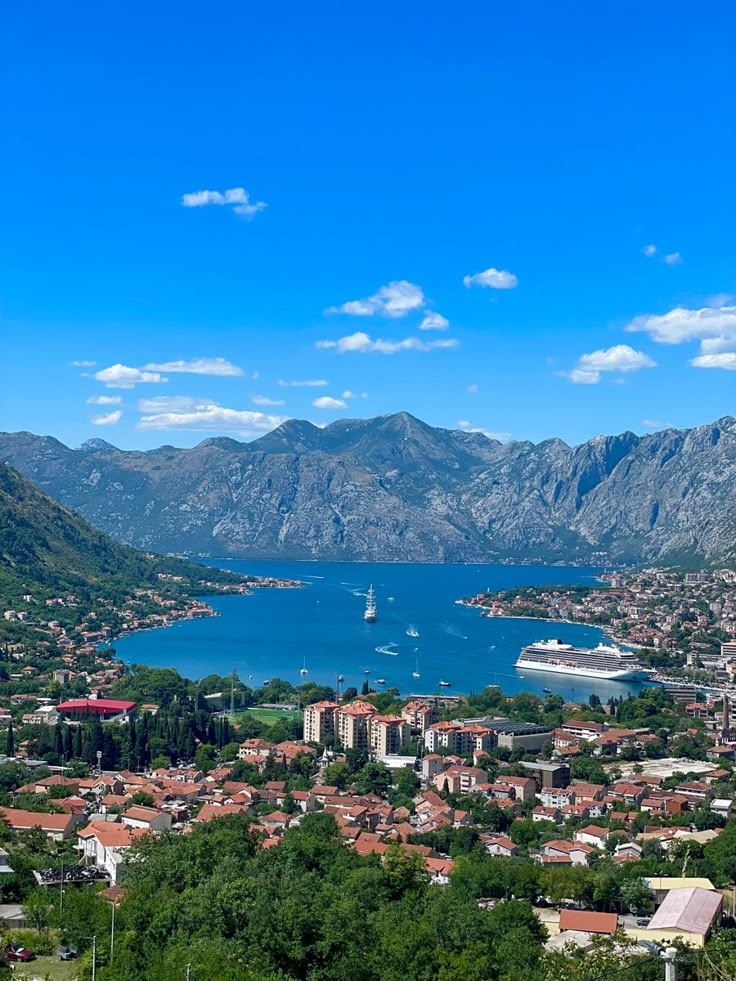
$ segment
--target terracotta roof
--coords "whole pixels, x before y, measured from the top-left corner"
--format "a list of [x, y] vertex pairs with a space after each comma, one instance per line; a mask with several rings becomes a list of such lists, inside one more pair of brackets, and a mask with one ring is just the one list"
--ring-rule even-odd
[[153, 820], [161, 814], [158, 809], [142, 806], [135, 805], [128, 808], [123, 814], [123, 818], [129, 818], [138, 821], [145, 821], [149, 822]]
[[564, 909], [560, 913], [559, 927], [561, 931], [566, 930], [575, 930], [585, 932], [608, 934], [615, 934], [618, 923], [617, 914]]
[[215, 805], [207, 803], [203, 805], [196, 818], [195, 821], [201, 823], [207, 822], [214, 819], [223, 817], [234, 814], [244, 814], [245, 812], [242, 806], [235, 804], [229, 804]]
[[130, 847], [137, 838], [130, 827], [116, 822], [94, 822], [78, 832], [78, 837], [85, 839], [95, 836], [100, 843], [107, 848]]
[[0, 807], [0, 816], [12, 829], [21, 830], [39, 826], [43, 831], [63, 831], [68, 828], [73, 819], [71, 814], [50, 814], [27, 811], [27, 810], [5, 807]]

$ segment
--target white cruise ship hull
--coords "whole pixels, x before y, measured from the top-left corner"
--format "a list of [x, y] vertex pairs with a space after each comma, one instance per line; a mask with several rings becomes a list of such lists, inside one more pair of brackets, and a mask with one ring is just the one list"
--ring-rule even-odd
[[598, 669], [581, 666], [572, 666], [560, 664], [547, 664], [535, 661], [527, 661], [521, 656], [514, 666], [521, 669], [580, 677], [593, 678], [604, 681], [642, 681], [651, 677], [652, 672], [635, 669], [626, 669], [614, 670]]

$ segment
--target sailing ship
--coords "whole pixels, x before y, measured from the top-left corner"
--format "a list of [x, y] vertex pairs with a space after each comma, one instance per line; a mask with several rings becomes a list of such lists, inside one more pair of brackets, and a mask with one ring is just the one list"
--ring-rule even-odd
[[376, 621], [377, 617], [377, 609], [374, 590], [372, 584], [370, 585], [366, 600], [366, 605], [364, 613], [364, 621], [367, 623], [372, 623]]

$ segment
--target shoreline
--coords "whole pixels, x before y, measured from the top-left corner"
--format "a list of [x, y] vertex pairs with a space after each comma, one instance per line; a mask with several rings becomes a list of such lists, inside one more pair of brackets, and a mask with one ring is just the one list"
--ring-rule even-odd
[[201, 604], [187, 611], [172, 621], [167, 623], [150, 624], [119, 632], [113, 636], [101, 646], [112, 646], [116, 641], [145, 632], [169, 629], [179, 624], [201, 619], [219, 617], [223, 614], [209, 604], [204, 597], [220, 596], [224, 597], [231, 596], [245, 597], [253, 595], [255, 589], [288, 589], [301, 588], [309, 584], [296, 580], [283, 580], [278, 584], [267, 577], [262, 577], [262, 582], [257, 584], [249, 583], [242, 589], [217, 591], [216, 593], [208, 593], [194, 599]]
[[[494, 614], [482, 611], [479, 615], [482, 619], [504, 620], [526, 620], [550, 623], [557, 623], [598, 629], [614, 643], [626, 646], [636, 650], [643, 649], [641, 645], [617, 636], [604, 625], [590, 623], [585, 621], [579, 621], [567, 619], [538, 616], [531, 616], [504, 614]], [[475, 603], [470, 603], [463, 600], [455, 600], [456, 604], [470, 609], [487, 610], [487, 608]]]

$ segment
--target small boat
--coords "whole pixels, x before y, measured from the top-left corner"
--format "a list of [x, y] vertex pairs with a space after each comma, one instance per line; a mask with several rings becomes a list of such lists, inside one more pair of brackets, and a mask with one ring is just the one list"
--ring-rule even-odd
[[371, 673], [371, 669], [367, 668], [369, 669], [364, 669], [364, 673], [367, 675]]
[[343, 674], [338, 674], [336, 677], [337, 682], [340, 683], [344, 682], [345, 678]]
[[385, 685], [386, 683], [386, 679], [382, 678], [378, 678], [377, 681], [378, 684]]
[[412, 677], [417, 679], [420, 678], [419, 665], [419, 660], [417, 655], [415, 669], [412, 673]]
[[363, 617], [366, 623], [372, 623], [376, 621], [377, 617], [377, 608], [375, 600], [375, 592], [371, 583], [366, 599], [366, 605]]
[[548, 694], [552, 694], [552, 693], [551, 689], [545, 687], [544, 689], [543, 687], [543, 693]]
[[308, 670], [306, 667], [306, 658], [304, 658], [304, 661], [302, 669], [300, 669], [300, 673], [302, 677], [306, 677], [308, 674]]
[[447, 681], [441, 680], [438, 683], [440, 687], [451, 687], [451, 683]]

